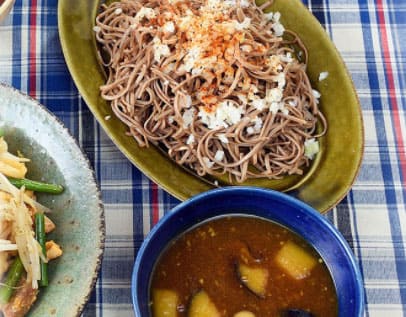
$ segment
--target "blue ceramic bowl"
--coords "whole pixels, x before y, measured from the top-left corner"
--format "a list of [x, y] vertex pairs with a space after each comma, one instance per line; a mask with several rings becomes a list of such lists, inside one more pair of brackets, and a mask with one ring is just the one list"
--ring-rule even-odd
[[143, 243], [138, 253], [134, 266], [132, 280], [132, 298], [136, 316], [141, 317], [150, 316], [149, 305], [149, 288], [151, 275], [156, 261], [168, 242], [196, 224], [213, 217], [229, 214], [241, 214], [259, 216], [276, 222], [290, 229], [300, 235], [317, 250], [327, 265], [335, 283], [338, 299], [339, 317], [363, 317], [364, 303], [364, 294], [362, 278], [352, 252], [344, 238], [327, 220], [311, 207], [292, 197], [276, 191], [250, 187], [229, 187], [209, 191], [196, 196], [182, 203], [165, 215], [151, 231]]

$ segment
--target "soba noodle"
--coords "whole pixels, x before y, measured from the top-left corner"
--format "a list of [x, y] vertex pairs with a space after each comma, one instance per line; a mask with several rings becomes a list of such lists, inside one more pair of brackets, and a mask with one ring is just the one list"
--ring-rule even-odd
[[[94, 28], [108, 74], [107, 82], [101, 88], [101, 96], [110, 103], [116, 116], [128, 126], [130, 134], [142, 148], [151, 143], [164, 148], [170, 157], [179, 164], [188, 167], [201, 176], [228, 174], [230, 178], [242, 182], [249, 178], [280, 178], [287, 174], [301, 174], [315, 153], [305, 154], [305, 143], [318, 143], [314, 140], [324, 134], [327, 127], [327, 122], [318, 108], [318, 92], [313, 90], [306, 72], [307, 52], [299, 38], [292, 32], [285, 30], [279, 21], [280, 13], [265, 14], [262, 10], [271, 5], [271, 0], [258, 8], [252, 0], [123, 0], [107, 6], [103, 5]], [[315, 127], [319, 121], [322, 127], [321, 132]], [[300, 53], [296, 55], [295, 48], [300, 47]]]

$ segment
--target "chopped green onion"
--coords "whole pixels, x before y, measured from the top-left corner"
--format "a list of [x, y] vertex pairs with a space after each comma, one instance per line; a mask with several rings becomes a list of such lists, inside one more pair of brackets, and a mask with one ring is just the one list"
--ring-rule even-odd
[[53, 194], [60, 194], [64, 191], [64, 187], [61, 185], [55, 184], [51, 184], [35, 181], [27, 179], [21, 179], [13, 178], [9, 177], [8, 180], [9, 178], [10, 183], [19, 188], [23, 186], [28, 190], [30, 190], [38, 192], [43, 192]]
[[[36, 238], [40, 245], [44, 256], [46, 257], [46, 247], [45, 226], [45, 218], [43, 213], [36, 213], [35, 216], [35, 229]], [[40, 258], [40, 262], [41, 280], [39, 281], [39, 285], [43, 287], [48, 285], [47, 263], [43, 262], [42, 258], [41, 260]]]
[[2, 305], [8, 303], [10, 299], [14, 292], [14, 291], [20, 280], [23, 272], [24, 272], [24, 268], [20, 258], [18, 256], [11, 265], [8, 271], [4, 282], [0, 287], [0, 305]]

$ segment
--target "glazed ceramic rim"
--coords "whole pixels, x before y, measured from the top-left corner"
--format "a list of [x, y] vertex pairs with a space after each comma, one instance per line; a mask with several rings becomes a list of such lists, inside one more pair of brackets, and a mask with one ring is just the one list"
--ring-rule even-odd
[[[139, 270], [144, 259], [144, 255], [148, 248], [150, 241], [156, 237], [169, 220], [178, 218], [180, 213], [192, 206], [202, 201], [206, 202], [215, 200], [217, 198], [221, 199], [223, 194], [233, 193], [235, 195], [241, 192], [245, 196], [248, 194], [254, 194], [267, 196], [278, 202], [282, 202], [293, 207], [303, 213], [310, 218], [312, 222], [318, 223], [320, 227], [325, 227], [328, 232], [331, 236], [341, 247], [343, 251], [343, 255], [348, 259], [350, 269], [354, 277], [353, 281], [355, 294], [359, 297], [355, 303], [356, 307], [355, 309], [359, 317], [363, 316], [365, 304], [365, 295], [362, 276], [353, 252], [345, 239], [342, 235], [325, 217], [312, 207], [297, 199], [284, 193], [273, 190], [256, 187], [238, 186], [233, 187], [217, 188], [197, 195], [177, 205], [162, 217], [145, 238], [138, 252], [133, 268], [131, 283], [131, 288], [133, 307], [136, 316], [142, 316], [137, 302], [138, 280]], [[208, 216], [197, 223], [200, 223], [213, 218]], [[247, 213], [247, 215], [256, 216], [255, 213]], [[236, 213], [243, 215], [244, 213]], [[270, 220], [272, 218], [264, 218]], [[295, 231], [297, 230], [289, 229]]]
[[86, 292], [86, 294], [78, 305], [75, 317], [79, 317], [83, 311], [90, 298], [92, 292], [96, 284], [101, 267], [104, 253], [106, 233], [104, 204], [103, 205], [100, 187], [96, 179], [94, 170], [91, 167], [91, 165], [86, 153], [82, 149], [77, 141], [66, 127], [63, 122], [46, 107], [37, 100], [25, 93], [5, 83], [0, 83], [0, 87], [3, 87], [18, 94], [24, 98], [30, 101], [31, 105], [38, 107], [38, 111], [42, 111], [49, 119], [54, 121], [72, 142], [73, 145], [76, 146], [78, 152], [80, 152], [87, 169], [95, 186], [97, 199], [98, 200], [97, 204], [99, 209], [99, 218], [100, 222], [98, 227], [99, 233], [99, 248], [100, 252], [97, 256], [96, 260], [96, 264], [89, 288]]

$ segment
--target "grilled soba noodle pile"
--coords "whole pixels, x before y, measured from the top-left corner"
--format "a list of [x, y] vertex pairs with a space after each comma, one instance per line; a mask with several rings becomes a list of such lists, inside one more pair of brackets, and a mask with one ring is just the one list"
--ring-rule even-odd
[[[128, 126], [130, 135], [143, 147], [151, 143], [163, 148], [174, 161], [191, 169], [200, 176], [229, 174], [230, 180], [241, 182], [249, 178], [280, 178], [287, 174], [302, 174], [305, 167], [318, 151], [318, 138], [325, 133], [327, 124], [318, 107], [319, 93], [312, 88], [306, 73], [307, 53], [299, 38], [293, 33], [284, 29], [278, 12], [264, 14], [263, 10], [272, 5], [270, 0], [258, 8], [252, 0], [195, 0], [187, 1], [165, 0], [123, 0], [103, 7], [96, 20], [95, 32], [108, 74], [107, 82], [101, 88], [102, 97], [109, 102], [116, 116]], [[321, 129], [315, 128], [319, 121]]]

